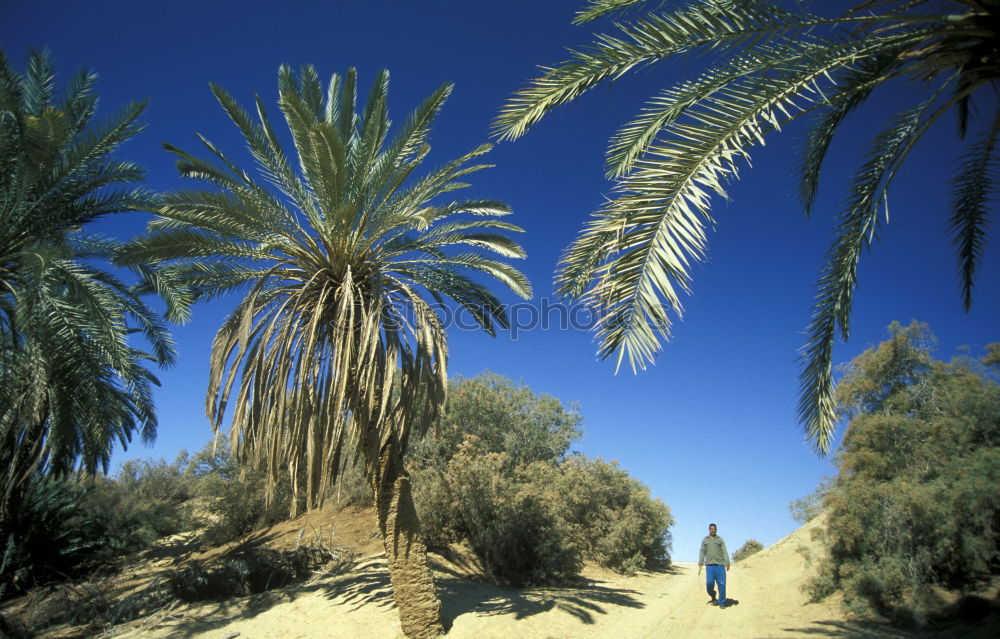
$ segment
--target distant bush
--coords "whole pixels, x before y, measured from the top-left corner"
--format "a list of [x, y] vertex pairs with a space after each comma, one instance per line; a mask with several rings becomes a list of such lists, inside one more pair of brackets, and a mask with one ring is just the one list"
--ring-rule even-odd
[[188, 457], [184, 452], [172, 464], [164, 461], [130, 460], [123, 463], [118, 473], [112, 479], [97, 475], [93, 480], [94, 489], [90, 495], [90, 502], [94, 509], [108, 514], [113, 519], [115, 528], [132, 533], [137, 539], [129, 550], [139, 550], [150, 545], [158, 538], [189, 530], [192, 525], [189, 500], [193, 497], [193, 484], [187, 471]]
[[750, 556], [759, 552], [764, 549], [764, 545], [760, 542], [754, 539], [749, 539], [736, 551], [733, 554], [732, 558], [734, 562], [738, 562]]
[[374, 502], [371, 484], [363, 469], [363, 465], [360, 461], [355, 464], [350, 464], [343, 469], [339, 475], [336, 482], [328, 488], [326, 499], [336, 507], [340, 508], [348, 506], [363, 507], [372, 507]]
[[824, 477], [821, 481], [819, 486], [810, 494], [799, 499], [792, 501], [789, 505], [789, 509], [794, 520], [803, 525], [810, 521], [821, 514], [823, 509], [823, 500], [833, 484], [833, 477]]
[[933, 584], [967, 592], [987, 583], [1000, 572], [1000, 386], [989, 378], [981, 363], [961, 359], [948, 363], [933, 360], [928, 352], [933, 339], [925, 325], [914, 324], [905, 328], [893, 324], [892, 338], [854, 359], [837, 390], [841, 410], [850, 421], [838, 459], [839, 473], [823, 504], [829, 515], [827, 531], [829, 555], [812, 587], [816, 598], [841, 589], [846, 605], [857, 614], [877, 613], [899, 621], [921, 622], [927, 613]]

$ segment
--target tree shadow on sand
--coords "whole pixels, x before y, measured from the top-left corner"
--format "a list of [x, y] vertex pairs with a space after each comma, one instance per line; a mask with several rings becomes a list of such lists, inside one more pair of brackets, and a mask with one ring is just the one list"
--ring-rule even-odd
[[853, 639], [900, 639], [925, 635], [917, 635], [886, 624], [862, 621], [846, 621], [831, 620], [814, 622], [807, 627], [787, 628], [782, 629], [791, 635], [798, 636], [808, 636]]
[[[620, 587], [601, 580], [580, 578], [570, 586], [523, 589], [505, 588], [468, 575], [468, 567], [454, 568], [435, 562], [436, 585], [442, 602], [442, 616], [446, 629], [450, 629], [457, 617], [469, 613], [480, 615], [514, 615], [518, 620], [555, 609], [564, 611], [586, 624], [595, 624], [600, 615], [606, 614], [615, 607], [637, 609], [645, 607], [638, 597], [638, 591]], [[184, 638], [240, 620], [251, 619], [278, 604], [293, 600], [302, 595], [315, 593], [340, 602], [346, 613], [369, 607], [390, 608], [394, 606], [391, 586], [382, 555], [361, 558], [346, 574], [324, 576], [320, 574], [317, 579], [250, 597], [201, 605], [196, 614], [180, 616], [187, 618], [164, 619], [172, 626], [172, 637]], [[668, 567], [654, 572], [665, 575], [678, 574], [677, 569]]]
[[[481, 615], [513, 615], [519, 619], [557, 609], [572, 615], [585, 624], [594, 624], [598, 615], [606, 614], [609, 607], [643, 608], [644, 604], [637, 597], [638, 591], [612, 586], [603, 581], [580, 579], [570, 586], [523, 589], [505, 588], [469, 576], [468, 572], [456, 570], [437, 564], [435, 568], [435, 580], [442, 603], [442, 617], [446, 628], [450, 628], [458, 616], [469, 613]], [[394, 606], [390, 582], [381, 558], [371, 558], [357, 566], [352, 573], [341, 578], [297, 588], [298, 592], [320, 590], [329, 598], [337, 598], [355, 610], [364, 606]], [[673, 575], [671, 568], [659, 572]]]
[[[560, 610], [575, 617], [585, 624], [595, 624], [598, 616], [606, 614], [613, 607], [639, 609], [646, 606], [638, 599], [639, 591], [619, 587], [600, 580], [580, 578], [570, 585], [559, 587], [543, 587], [524, 589], [507, 588], [480, 580], [441, 566], [436, 566], [438, 591], [442, 602], [442, 617], [446, 628], [450, 628], [457, 617], [468, 613], [491, 616], [498, 615], [513, 615], [517, 620], [552, 610]], [[655, 571], [661, 574], [678, 574], [673, 566]]]
[[[569, 586], [522, 589], [501, 587], [471, 575], [475, 573], [474, 566], [455, 566], [456, 557], [449, 557], [452, 567], [434, 560], [435, 579], [442, 606], [442, 618], [446, 628], [450, 628], [457, 617], [469, 613], [480, 615], [514, 615], [518, 620], [555, 609], [564, 611], [586, 624], [596, 623], [597, 617], [607, 613], [610, 608], [619, 607], [638, 609], [645, 606], [637, 597], [638, 591], [611, 585], [607, 582], [581, 578]], [[384, 558], [371, 557], [357, 565], [352, 573], [341, 578], [296, 588], [297, 592], [322, 591], [326, 597], [339, 599], [353, 610], [367, 606], [389, 607], [394, 605], [390, 581], [384, 569]], [[678, 574], [676, 569], [669, 567], [656, 571], [661, 574]]]

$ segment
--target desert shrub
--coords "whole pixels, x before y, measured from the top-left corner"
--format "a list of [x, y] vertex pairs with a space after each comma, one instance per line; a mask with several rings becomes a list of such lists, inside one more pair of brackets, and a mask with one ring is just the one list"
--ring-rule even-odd
[[241, 467], [231, 453], [230, 448], [225, 438], [210, 444], [190, 459], [188, 471], [193, 478], [193, 492], [204, 500], [199, 522], [203, 529], [203, 539], [209, 544], [219, 544], [243, 538], [262, 527], [275, 524], [287, 519], [291, 509], [292, 490], [289, 480], [278, 482], [268, 496], [267, 478], [262, 469]]
[[329, 562], [330, 558], [327, 552], [304, 546], [291, 551], [281, 551], [267, 548], [253, 547], [240, 548], [218, 559], [209, 562], [191, 561], [178, 570], [170, 574], [167, 581], [169, 589], [177, 599], [186, 602], [213, 601], [259, 593], [288, 585], [308, 577], [313, 571]]
[[374, 502], [371, 484], [363, 468], [363, 463], [348, 464], [337, 477], [337, 481], [328, 488], [326, 498], [336, 507], [340, 508], [348, 506], [365, 507], [372, 507]]
[[526, 489], [525, 483], [508, 471], [509, 460], [506, 454], [486, 452], [480, 448], [477, 438], [469, 436], [444, 467], [427, 467], [413, 472], [414, 497], [426, 539], [434, 546], [461, 540], [467, 541], [487, 574], [502, 585], [519, 586], [560, 583], [577, 573], [582, 565], [579, 550], [568, 539], [554, 517], [532, 491]]
[[673, 523], [668, 506], [651, 497], [648, 488], [613, 463], [576, 454], [559, 465], [536, 463], [525, 468], [524, 475], [527, 489], [535, 492], [553, 514], [570, 542], [580, 550], [583, 558], [627, 574], [669, 561], [669, 526]]
[[188, 530], [193, 526], [188, 502], [193, 495], [192, 483], [187, 472], [188, 459], [186, 453], [182, 453], [174, 462], [142, 460], [131, 460], [124, 462], [115, 476], [110, 479], [98, 476], [93, 479], [94, 488], [89, 497], [90, 506], [112, 518], [114, 528], [136, 537], [129, 550], [137, 550], [150, 545], [158, 538]]
[[499, 582], [513, 585], [559, 583], [576, 573], [585, 559], [627, 573], [669, 560], [669, 527], [673, 522], [668, 508], [659, 500], [652, 499], [647, 488], [614, 464], [576, 454], [567, 456], [571, 443], [581, 435], [582, 416], [572, 407], [491, 373], [453, 383], [442, 423], [413, 446], [407, 463], [413, 478], [414, 496], [425, 537], [432, 546], [466, 540], [490, 575]]
[[614, 464], [574, 455], [558, 465], [548, 462], [534, 462], [525, 466], [511, 467], [505, 453], [483, 452], [476, 437], [469, 436], [445, 466], [418, 469], [413, 472], [414, 495], [426, 539], [434, 546], [466, 540], [490, 576], [503, 585], [560, 584], [579, 571], [584, 559], [627, 573], [668, 560], [670, 515], [668, 507], [650, 497], [648, 489]]
[[734, 562], [738, 562], [746, 558], [763, 550], [764, 546], [762, 543], [754, 539], [749, 539], [736, 551], [733, 554], [732, 558]]
[[499, 584], [518, 587], [522, 586], [564, 583], [577, 574], [582, 566], [579, 550], [568, 541], [557, 520], [535, 495], [519, 492], [511, 496], [496, 496], [489, 504], [490, 508], [480, 513], [486, 515], [468, 533], [469, 542], [473, 550], [486, 566], [488, 574]]
[[857, 614], [876, 613], [901, 621], [921, 621], [925, 616], [933, 584], [965, 592], [986, 584], [1000, 572], [1000, 387], [988, 377], [981, 365], [966, 359], [946, 363], [933, 360], [928, 352], [933, 339], [925, 325], [914, 324], [905, 328], [893, 324], [891, 339], [855, 358], [838, 387], [838, 401], [850, 421], [838, 460], [839, 474], [823, 503], [830, 516], [826, 533], [829, 555], [812, 587], [817, 598], [842, 589], [846, 605]]

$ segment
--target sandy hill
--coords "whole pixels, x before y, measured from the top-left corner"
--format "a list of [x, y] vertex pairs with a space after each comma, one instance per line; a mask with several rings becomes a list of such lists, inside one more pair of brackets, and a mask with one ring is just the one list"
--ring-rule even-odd
[[[667, 570], [627, 577], [596, 569], [585, 569], [584, 578], [573, 587], [512, 590], [488, 584], [478, 577], [474, 563], [460, 552], [433, 556], [449, 639], [596, 639], [695, 638], [850, 637], [890, 638], [915, 636], [886, 626], [848, 621], [836, 600], [810, 604], [801, 589], [821, 548], [815, 537], [820, 523], [815, 520], [770, 547], [732, 567], [728, 580], [729, 595], [740, 603], [724, 610], [710, 605], [696, 563], [677, 563]], [[310, 581], [260, 595], [210, 604], [173, 606], [141, 619], [92, 636], [141, 638], [268, 639], [393, 639], [402, 637], [372, 516], [366, 511], [311, 514], [264, 532], [268, 546], [288, 548], [306, 535], [324, 535], [355, 547], [362, 557], [347, 572], [319, 574]], [[941, 636], [994, 637], [992, 630], [965, 627]], [[151, 560], [152, 566], [176, 565], [194, 556], [190, 553]], [[72, 635], [46, 633], [47, 638]]]

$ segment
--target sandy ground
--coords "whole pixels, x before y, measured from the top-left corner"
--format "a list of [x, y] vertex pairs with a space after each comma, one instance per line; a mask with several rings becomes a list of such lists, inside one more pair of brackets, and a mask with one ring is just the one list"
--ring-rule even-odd
[[[854, 637], [890, 638], [912, 636], [890, 628], [847, 621], [836, 600], [810, 604], [800, 588], [809, 574], [809, 556], [819, 550], [812, 536], [819, 522], [814, 522], [761, 552], [734, 566], [728, 576], [728, 594], [740, 603], [724, 610], [708, 605], [703, 578], [695, 564], [677, 563], [668, 570], [627, 578], [607, 572], [587, 570], [585, 582], [573, 588], [512, 590], [485, 584], [467, 576], [469, 572], [443, 559], [438, 562], [437, 579], [449, 639], [521, 639], [606, 638], [639, 639], [670, 636], [691, 638]], [[211, 605], [170, 610], [130, 626], [111, 629], [103, 636], [157, 638], [252, 639], [394, 639], [402, 636], [382, 558], [370, 554], [347, 574], [328, 576], [274, 594]]]

